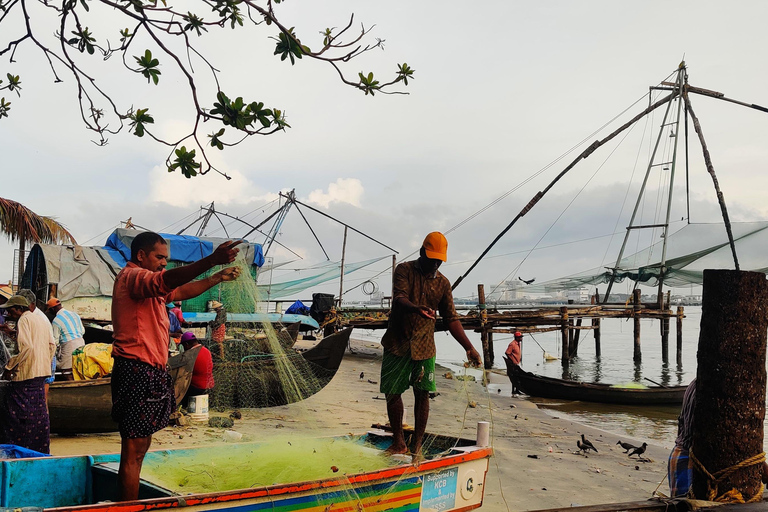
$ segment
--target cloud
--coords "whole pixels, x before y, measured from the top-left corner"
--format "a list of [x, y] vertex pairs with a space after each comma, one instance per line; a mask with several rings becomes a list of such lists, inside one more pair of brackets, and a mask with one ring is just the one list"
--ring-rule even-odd
[[268, 202], [277, 198], [277, 194], [267, 192], [259, 190], [248, 178], [238, 171], [226, 171], [232, 179], [228, 180], [212, 172], [207, 175], [186, 179], [178, 172], [169, 173], [164, 167], [155, 166], [149, 174], [150, 186], [150, 201], [162, 202], [174, 206], [184, 208], [214, 201], [221, 204], [245, 204], [253, 202]]
[[332, 203], [346, 203], [357, 207], [361, 207], [360, 200], [364, 192], [364, 188], [360, 180], [353, 178], [339, 178], [334, 183], [330, 183], [326, 193], [321, 189], [313, 190], [308, 197], [308, 201], [319, 205], [326, 208]]

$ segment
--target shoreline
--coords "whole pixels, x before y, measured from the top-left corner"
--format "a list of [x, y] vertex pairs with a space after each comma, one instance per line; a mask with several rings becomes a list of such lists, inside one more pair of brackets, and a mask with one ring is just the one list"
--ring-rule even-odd
[[[444, 378], [448, 370], [440, 366], [436, 378], [439, 395], [431, 403], [428, 431], [445, 435], [475, 439], [477, 421], [489, 421], [491, 425], [491, 443], [494, 450], [487, 476], [483, 509], [495, 511], [528, 510], [644, 500], [650, 498], [659, 483], [665, 479], [668, 449], [650, 444], [645, 454], [650, 462], [639, 462], [628, 458], [616, 443], [619, 438], [615, 435], [550, 414], [526, 399], [487, 392], [480, 382]], [[374, 423], [387, 423], [386, 406], [378, 387], [380, 372], [381, 348], [378, 343], [352, 339], [351, 344], [354, 353], [347, 352], [335, 377], [322, 391], [300, 403], [266, 409], [241, 410], [242, 416], [231, 429], [243, 434], [243, 442], [295, 436], [320, 437], [365, 432]], [[224, 430], [194, 423], [186, 427], [170, 427], [153, 435], [151, 450], [189, 447], [223, 443]], [[94, 454], [120, 452], [119, 433], [51, 437], [51, 454], [56, 455]], [[594, 444], [600, 452], [586, 456], [577, 453], [576, 441], [583, 432]], [[407, 411], [406, 423], [413, 424], [413, 396], [405, 392], [403, 399]], [[227, 416], [230, 412], [210, 412], [211, 416]], [[664, 481], [658, 489], [666, 494], [668, 487]], [[491, 384], [503, 376], [490, 374]]]

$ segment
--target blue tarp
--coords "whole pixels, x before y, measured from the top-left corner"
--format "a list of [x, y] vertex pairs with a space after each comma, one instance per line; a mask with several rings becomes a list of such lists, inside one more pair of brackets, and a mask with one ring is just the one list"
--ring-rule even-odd
[[[228, 239], [223, 238], [199, 237], [188, 235], [178, 235], [159, 233], [170, 245], [170, 260], [188, 263], [196, 261], [211, 254], [216, 247]], [[137, 230], [120, 228], [115, 230], [108, 238], [105, 246], [103, 247], [120, 267], [124, 267], [130, 258], [130, 244], [134, 237], [142, 231]], [[264, 262], [263, 250], [260, 244], [247, 243], [240, 246], [241, 250], [245, 250], [247, 260], [257, 267], [261, 267]]]
[[21, 446], [10, 444], [0, 444], [0, 459], [17, 459], [43, 457], [49, 457], [50, 455], [35, 451]]
[[299, 300], [290, 305], [284, 313], [288, 314], [309, 315], [310, 308], [306, 306]]

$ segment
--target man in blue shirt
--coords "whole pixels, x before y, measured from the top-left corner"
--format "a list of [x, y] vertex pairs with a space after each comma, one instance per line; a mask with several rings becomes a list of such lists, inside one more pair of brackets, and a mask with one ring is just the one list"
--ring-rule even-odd
[[72, 369], [72, 353], [76, 349], [85, 345], [83, 337], [85, 331], [81, 319], [78, 314], [64, 309], [59, 299], [53, 298], [46, 303], [49, 312], [53, 318], [51, 322], [55, 339], [58, 345], [56, 359], [56, 368], [61, 372], [64, 380], [73, 380]]

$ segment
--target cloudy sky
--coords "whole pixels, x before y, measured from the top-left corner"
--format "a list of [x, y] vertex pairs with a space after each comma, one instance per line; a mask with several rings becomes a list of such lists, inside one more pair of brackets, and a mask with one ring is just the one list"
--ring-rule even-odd
[[[298, 198], [347, 222], [406, 255], [417, 249], [427, 231], [449, 230], [503, 195], [496, 205], [449, 233], [449, 262], [442, 270], [453, 282], [523, 206], [583, 149], [556, 160], [579, 143], [600, 138], [648, 105], [648, 88], [672, 74], [684, 55], [692, 85], [716, 90], [749, 103], [768, 105], [768, 64], [760, 51], [768, 45], [768, 35], [762, 25], [768, 14], [768, 3], [749, 0], [727, 10], [722, 2], [492, 1], [471, 4], [442, 0], [372, 2], [289, 0], [278, 6], [278, 16], [312, 48], [319, 47], [320, 29], [344, 25], [353, 12], [356, 24], [377, 25], [370, 36], [386, 39], [385, 48], [357, 58], [344, 68], [351, 78], [364, 69], [384, 78], [392, 75], [397, 63], [406, 62], [417, 71], [406, 95], [368, 97], [341, 84], [333, 68], [306, 59], [293, 66], [274, 57], [271, 27], [213, 31], [201, 40], [201, 49], [219, 70], [224, 92], [285, 110], [292, 128], [284, 133], [252, 138], [235, 148], [213, 154], [220, 169], [234, 178], [229, 182], [214, 173], [190, 180], [164, 169], [165, 148], [122, 131], [105, 147], [97, 147], [79, 119], [72, 79], [55, 85], [43, 57], [29, 44], [18, 51], [14, 62], [0, 60], [0, 72], [22, 75], [23, 96], [2, 92], [13, 103], [10, 117], [0, 121], [0, 196], [21, 202], [41, 214], [55, 216], [84, 244], [100, 244], [123, 219], [157, 230], [180, 228], [200, 206], [215, 201], [217, 209], [255, 221], [280, 190], [295, 189]], [[489, 286], [520, 276], [540, 281], [611, 263], [626, 222], [648, 159], [649, 137], [661, 124], [661, 109], [578, 166], [506, 235], [457, 291], [458, 296], [470, 296], [479, 281]], [[738, 221], [766, 220], [768, 114], [694, 95], [694, 101], [732, 217]], [[162, 60], [160, 87], [149, 86], [142, 77], [120, 70], [116, 57], [104, 64], [94, 57], [83, 65], [99, 74], [99, 84], [112, 92], [121, 108], [150, 106], [161, 134], [179, 134], [190, 124], [190, 94], [168, 59]], [[691, 138], [691, 221], [718, 221], [718, 209], [695, 137]], [[288, 266], [293, 269], [323, 261], [325, 257], [295, 211], [284, 224], [279, 240], [305, 258]], [[332, 259], [340, 259], [343, 229], [314, 214], [307, 213]], [[357, 235], [350, 235], [347, 254], [350, 262], [387, 255], [388, 251]], [[659, 171], [651, 175], [644, 211], [646, 222], [658, 217], [659, 192], [664, 187]], [[0, 282], [12, 278], [13, 246], [0, 239]], [[673, 221], [685, 216], [683, 179], [676, 181]], [[389, 267], [386, 261], [349, 278], [351, 286]], [[276, 261], [292, 258], [286, 250], [274, 248]], [[135, 55], [154, 46], [139, 41]], [[630, 107], [628, 111], [596, 135], [597, 130]], [[388, 291], [389, 274], [377, 280]], [[2, 47], [12, 34], [3, 26]], [[274, 275], [278, 280], [291, 275], [290, 269]], [[661, 151], [671, 151], [666, 134]]]

